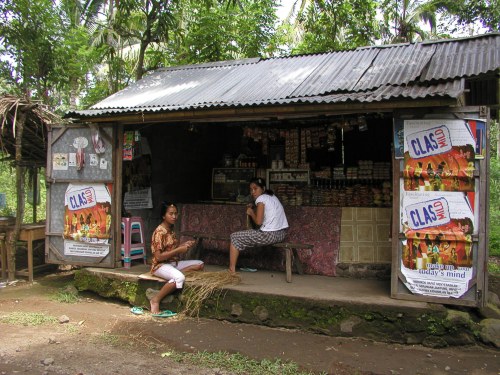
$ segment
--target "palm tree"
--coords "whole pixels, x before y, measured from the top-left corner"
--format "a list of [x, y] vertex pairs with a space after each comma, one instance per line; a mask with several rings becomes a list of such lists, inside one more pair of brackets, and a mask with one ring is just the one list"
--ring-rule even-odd
[[[437, 34], [437, 17], [439, 13], [449, 9], [449, 1], [445, 0], [382, 0], [381, 7], [384, 11], [383, 17], [386, 25], [389, 37], [389, 42], [393, 43], [410, 42], [431, 38]], [[423, 24], [427, 24], [430, 28], [430, 32], [426, 31], [422, 28]], [[387, 26], [392, 24], [391, 29]]]
[[[86, 51], [83, 56], [76, 51], [70, 51], [68, 58], [73, 60], [68, 66], [67, 72], [70, 92], [69, 103], [71, 109], [75, 109], [78, 95], [80, 91], [81, 83], [91, 65], [92, 64], [85, 64], [85, 58], [90, 54], [86, 53], [93, 47], [86, 41], [97, 26], [96, 22], [100, 12], [105, 4], [107, 0], [61, 0], [59, 5], [63, 19], [66, 20], [66, 35], [75, 40], [80, 40], [82, 44], [79, 48], [84, 46]], [[71, 50], [71, 44], [68, 44], [68, 49]]]

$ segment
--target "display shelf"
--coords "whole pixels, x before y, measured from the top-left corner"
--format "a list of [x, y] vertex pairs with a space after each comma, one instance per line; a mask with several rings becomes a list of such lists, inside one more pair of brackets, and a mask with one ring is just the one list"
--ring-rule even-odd
[[305, 186], [309, 185], [309, 170], [303, 169], [268, 169], [266, 172], [266, 179], [268, 187], [273, 184], [291, 184]]
[[249, 182], [255, 175], [255, 168], [213, 168], [212, 179], [212, 200], [223, 200], [236, 201], [245, 199], [249, 194]]

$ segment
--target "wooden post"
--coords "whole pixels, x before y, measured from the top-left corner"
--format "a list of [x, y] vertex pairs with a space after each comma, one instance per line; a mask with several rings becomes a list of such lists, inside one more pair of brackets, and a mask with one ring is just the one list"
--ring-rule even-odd
[[33, 223], [37, 223], [37, 214], [38, 194], [38, 167], [34, 167], [33, 170], [32, 178], [31, 185], [32, 183], [33, 204], [32, 213], [33, 211]]
[[17, 108], [17, 112], [15, 132], [15, 147], [16, 153], [15, 157], [16, 175], [16, 188], [17, 198], [16, 221], [13, 230], [8, 232], [7, 245], [8, 280], [11, 281], [15, 280], [16, 264], [16, 258], [15, 260], [17, 242], [23, 220], [24, 212], [24, 169], [22, 166], [22, 142], [24, 126], [26, 119], [27, 110], [32, 108], [29, 106], [25, 108]]

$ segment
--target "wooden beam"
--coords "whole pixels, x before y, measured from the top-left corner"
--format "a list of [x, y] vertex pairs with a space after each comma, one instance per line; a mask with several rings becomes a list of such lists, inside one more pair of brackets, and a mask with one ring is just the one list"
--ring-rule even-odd
[[147, 112], [137, 111], [133, 113], [127, 113], [78, 118], [81, 122], [96, 123], [108, 123], [133, 124], [159, 122], [189, 122], [194, 121], [198, 122], [205, 121], [209, 122], [248, 121], [267, 121], [278, 118], [288, 118], [309, 117], [321, 115], [336, 115], [365, 112], [390, 112], [394, 110], [407, 108], [452, 107], [458, 105], [457, 99], [440, 98], [431, 100], [412, 100], [395, 102], [393, 101], [381, 103], [353, 103], [331, 104], [300, 104], [276, 106], [270, 106], [235, 108], [225, 108], [202, 110], [195, 110], [168, 112]]

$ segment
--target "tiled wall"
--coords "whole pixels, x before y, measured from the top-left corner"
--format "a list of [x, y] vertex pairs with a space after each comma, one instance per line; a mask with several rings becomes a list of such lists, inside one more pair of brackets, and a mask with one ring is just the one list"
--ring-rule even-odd
[[391, 217], [392, 208], [367, 208], [346, 207], [342, 209], [339, 263], [390, 263], [392, 258], [391, 251], [390, 233]]

